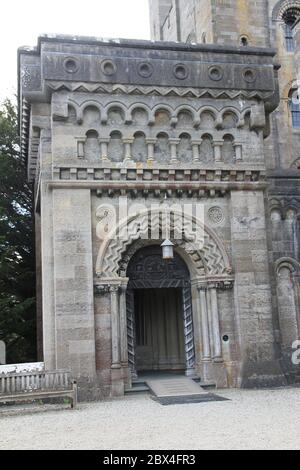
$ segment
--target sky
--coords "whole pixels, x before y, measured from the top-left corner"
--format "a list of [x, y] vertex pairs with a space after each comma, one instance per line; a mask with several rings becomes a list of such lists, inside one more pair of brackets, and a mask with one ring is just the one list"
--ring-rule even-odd
[[38, 35], [45, 33], [70, 34], [88, 36], [145, 39], [150, 39], [149, 11], [148, 0], [25, 0], [6, 0], [1, 6], [0, 37], [0, 54], [1, 60], [0, 83], [0, 103], [7, 97], [12, 97], [17, 91], [17, 49], [21, 46], [36, 46]]

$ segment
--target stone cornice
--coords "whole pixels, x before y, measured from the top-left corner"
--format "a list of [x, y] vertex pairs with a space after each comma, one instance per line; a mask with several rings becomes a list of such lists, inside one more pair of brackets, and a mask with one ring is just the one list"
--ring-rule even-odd
[[132, 182], [128, 181], [84, 181], [80, 180], [76, 181], [56, 180], [58, 181], [43, 181], [42, 186], [51, 189], [87, 189], [97, 191], [98, 197], [106, 196], [111, 197], [123, 195], [128, 195], [135, 198], [140, 195], [143, 197], [165, 197], [166, 193], [170, 197], [198, 197], [196, 198], [208, 197], [225, 196], [228, 192], [236, 190], [263, 191], [267, 188], [268, 183], [264, 181], [257, 182], [245, 181], [232, 181], [228, 182], [214, 181], [190, 182], [153, 182], [136, 181]]
[[151, 50], [181, 51], [204, 52], [213, 52], [217, 53], [224, 52], [240, 55], [240, 54], [251, 55], [265, 55], [273, 57], [277, 54], [275, 49], [255, 47], [246, 47], [238, 48], [231, 46], [227, 46], [212, 44], [196, 44], [161, 41], [156, 41], [116, 38], [107, 38], [91, 36], [65, 35], [57, 34], [43, 34], [38, 37], [38, 42], [37, 47], [25, 46], [19, 48], [18, 52], [30, 55], [40, 54], [42, 43], [51, 43], [68, 44], [102, 46], [107, 45], [117, 48], [139, 48]]
[[72, 185], [76, 186], [83, 183], [99, 185], [106, 190], [117, 188], [124, 189], [129, 188], [133, 189], [158, 190], [166, 188], [172, 189], [197, 190], [203, 187], [227, 188], [235, 185], [266, 186], [266, 173], [264, 167], [259, 167], [254, 169], [243, 165], [233, 168], [226, 168], [219, 167], [215, 168], [196, 165], [187, 167], [178, 165], [177, 168], [154, 165], [141, 167], [136, 165], [119, 167], [113, 166], [103, 166], [99, 165], [91, 167], [87, 167], [82, 166], [62, 166], [53, 168], [53, 180], [48, 182], [52, 186], [67, 185]]

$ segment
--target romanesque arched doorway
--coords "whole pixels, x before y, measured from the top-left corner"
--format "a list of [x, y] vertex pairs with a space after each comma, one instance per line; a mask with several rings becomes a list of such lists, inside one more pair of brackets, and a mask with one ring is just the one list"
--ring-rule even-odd
[[157, 245], [140, 248], [132, 257], [128, 265], [127, 272], [128, 283], [126, 303], [127, 313], [128, 345], [128, 360], [133, 376], [142, 371], [177, 370], [185, 371], [189, 375], [194, 373], [195, 357], [193, 318], [190, 279], [189, 271], [185, 263], [176, 252], [173, 260], [166, 261], [162, 259], [161, 248]]

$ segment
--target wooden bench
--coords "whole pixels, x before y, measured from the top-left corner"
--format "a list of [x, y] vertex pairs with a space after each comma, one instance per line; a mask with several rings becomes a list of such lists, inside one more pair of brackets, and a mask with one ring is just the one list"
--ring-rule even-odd
[[77, 386], [76, 382], [71, 380], [69, 371], [63, 370], [58, 370], [56, 371], [44, 371], [21, 373], [16, 373], [0, 374], [0, 403], [8, 403], [22, 401], [29, 401], [56, 398], [71, 398], [71, 408], [76, 408], [77, 404]]

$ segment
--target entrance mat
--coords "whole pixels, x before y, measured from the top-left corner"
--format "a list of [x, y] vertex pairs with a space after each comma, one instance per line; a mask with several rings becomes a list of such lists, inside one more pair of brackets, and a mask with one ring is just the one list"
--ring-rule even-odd
[[188, 404], [192, 404], [208, 402], [217, 401], [231, 401], [228, 399], [214, 394], [208, 393], [199, 395], [183, 396], [160, 397], [154, 396], [149, 397], [164, 406], [169, 405]]

